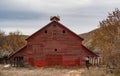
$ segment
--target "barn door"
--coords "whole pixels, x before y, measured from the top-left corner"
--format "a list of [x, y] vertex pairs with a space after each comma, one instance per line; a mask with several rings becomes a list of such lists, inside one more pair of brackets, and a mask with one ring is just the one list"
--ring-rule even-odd
[[61, 65], [62, 63], [62, 55], [46, 55], [46, 64], [49, 66], [57, 65]]

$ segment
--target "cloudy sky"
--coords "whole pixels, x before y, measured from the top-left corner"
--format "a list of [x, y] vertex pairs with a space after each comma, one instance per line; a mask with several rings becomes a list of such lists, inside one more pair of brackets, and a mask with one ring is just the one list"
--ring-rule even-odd
[[106, 18], [106, 17], [108, 14], [108, 12], [112, 12], [115, 8], [119, 8], [120, 10], [120, 0], [0, 0], [0, 30], [5, 31], [7, 35], [9, 33], [7, 32], [19, 30], [20, 31], [24, 34], [30, 35], [41, 28], [42, 27], [50, 22], [49, 19], [50, 15], [51, 16], [59, 15], [61, 20], [60, 22], [70, 29], [74, 32], [78, 34], [88, 32], [98, 27], [99, 23], [99, 21], [101, 21]]

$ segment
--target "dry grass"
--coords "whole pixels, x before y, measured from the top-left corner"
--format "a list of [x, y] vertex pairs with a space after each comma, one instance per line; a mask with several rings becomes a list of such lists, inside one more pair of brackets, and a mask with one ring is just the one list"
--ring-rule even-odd
[[87, 68], [73, 67], [46, 67], [42, 68], [44, 67], [38, 68], [32, 68], [34, 67], [30, 68], [16, 68], [10, 67], [12, 68], [7, 68], [7, 69], [2, 66], [4, 65], [0, 65], [0, 76], [116, 76], [109, 73], [110, 74], [105, 74], [107, 73], [103, 70], [105, 69], [95, 68], [90, 68], [90, 70], [86, 69]]
[[90, 69], [85, 71], [82, 76], [115, 76], [111, 73], [106, 73], [106, 70], [102, 68], [98, 68], [94, 67], [95, 68], [90, 68]]

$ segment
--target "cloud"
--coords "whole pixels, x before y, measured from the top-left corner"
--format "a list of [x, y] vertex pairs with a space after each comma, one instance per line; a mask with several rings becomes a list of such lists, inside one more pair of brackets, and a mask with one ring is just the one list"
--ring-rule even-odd
[[49, 13], [60, 10], [67, 11], [65, 10], [73, 9], [79, 7], [83, 7], [88, 6], [91, 2], [91, 0], [3, 0], [5, 1], [1, 1], [0, 4], [0, 9], [9, 10], [14, 10], [18, 11], [23, 10], [21, 11], [25, 10], [23, 11], [29, 11], [40, 12]]
[[34, 30], [38, 30], [39, 29], [48, 23], [49, 23], [49, 18], [50, 16], [59, 15], [61, 19], [61, 23], [62, 23], [76, 33], [80, 33], [87, 32], [98, 27], [99, 23], [102, 19], [105, 19], [109, 12], [113, 11], [115, 8], [119, 8], [120, 6], [120, 0], [111, 0], [113, 1], [107, 0], [1, 0], [0, 3], [0, 29], [2, 29], [6, 31], [7, 32], [15, 30], [22, 30], [24, 34], [30, 34], [34, 33]]
[[7, 20], [27, 20], [38, 19], [42, 19], [43, 17], [44, 16], [46, 15], [42, 13], [36, 13], [38, 12], [34, 13], [36, 12], [23, 11], [9, 11], [3, 10], [5, 11], [1, 10], [3, 11], [0, 10], [0, 19], [2, 20], [6, 19]]
[[36, 18], [37, 19], [41, 17], [42, 16], [54, 15], [61, 14], [65, 15], [68, 14], [68, 12], [69, 12], [70, 15], [71, 14], [73, 13], [71, 12], [68, 11], [70, 11], [73, 9], [80, 7], [84, 7], [87, 6], [91, 3], [91, 0], [74, 0], [76, 1], [72, 0], [4, 0], [4, 1], [2, 0], [0, 3], [0, 19], [11, 19], [9, 20], [14, 19], [32, 19]]

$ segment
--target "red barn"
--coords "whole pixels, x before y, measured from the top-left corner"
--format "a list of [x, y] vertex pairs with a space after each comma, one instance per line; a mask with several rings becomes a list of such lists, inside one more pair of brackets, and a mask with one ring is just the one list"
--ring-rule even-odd
[[82, 43], [83, 39], [74, 33], [62, 24], [58, 22], [60, 20], [58, 16], [54, 16], [50, 18], [51, 22], [36, 32], [26, 39], [27, 43], [25, 46], [10, 56], [10, 60], [18, 63], [19, 62], [24, 61], [24, 64], [28, 64], [34, 66], [47, 66], [56, 65], [67, 66], [84, 65], [85, 63], [85, 57], [97, 57], [97, 55], [92, 52], [82, 45]]

